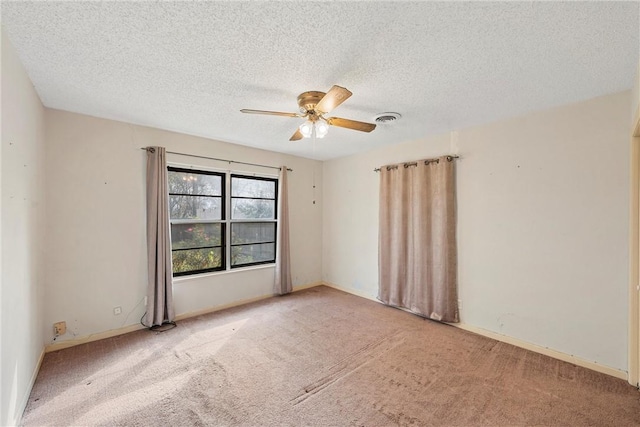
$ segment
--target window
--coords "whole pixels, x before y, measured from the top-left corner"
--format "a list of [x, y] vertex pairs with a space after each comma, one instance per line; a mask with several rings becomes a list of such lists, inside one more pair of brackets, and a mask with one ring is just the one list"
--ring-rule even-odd
[[174, 276], [180, 276], [221, 270], [275, 262], [277, 215], [277, 179], [168, 167], [169, 201], [172, 247], [172, 260]]
[[277, 194], [277, 179], [250, 177], [238, 175], [231, 175], [231, 268], [275, 262]]
[[225, 180], [225, 174], [169, 167], [168, 177], [169, 187], [169, 203], [171, 230], [173, 272], [175, 276], [221, 270], [225, 269], [225, 202], [224, 198]]

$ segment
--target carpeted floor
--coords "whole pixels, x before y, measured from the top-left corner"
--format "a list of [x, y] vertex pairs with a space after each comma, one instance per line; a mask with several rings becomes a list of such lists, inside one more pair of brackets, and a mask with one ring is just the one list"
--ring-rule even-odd
[[25, 426], [57, 425], [204, 426], [209, 425], [278, 426], [385, 426], [389, 425], [508, 426], [530, 425], [621, 426], [640, 425], [640, 393], [624, 381], [416, 316], [325, 287], [316, 287], [297, 293], [182, 321], [177, 328], [160, 334], [144, 330], [47, 354], [22, 419]]

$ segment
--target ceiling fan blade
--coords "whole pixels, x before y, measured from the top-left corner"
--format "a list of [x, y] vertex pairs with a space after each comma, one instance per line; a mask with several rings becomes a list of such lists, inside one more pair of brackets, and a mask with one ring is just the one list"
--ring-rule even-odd
[[247, 109], [241, 109], [240, 111], [243, 113], [255, 114], [272, 115], [280, 116], [293, 117], [304, 117], [299, 114], [295, 113], [280, 112], [270, 111], [259, 110]]
[[299, 129], [297, 129], [295, 133], [294, 133], [290, 139], [290, 141], [295, 141], [299, 140], [303, 138], [303, 136]]
[[374, 124], [341, 118], [334, 117], [326, 119], [329, 125], [336, 126], [351, 129], [364, 132], [370, 132], [376, 128], [376, 125]]
[[352, 92], [343, 87], [338, 86], [334, 85], [324, 96], [318, 103], [315, 107], [315, 110], [321, 114], [328, 113], [334, 109], [342, 103], [352, 95]]

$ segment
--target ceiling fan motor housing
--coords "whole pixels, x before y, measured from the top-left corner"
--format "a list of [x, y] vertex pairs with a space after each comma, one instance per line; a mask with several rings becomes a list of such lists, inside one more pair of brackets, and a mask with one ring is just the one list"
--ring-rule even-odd
[[325, 92], [313, 91], [308, 91], [299, 95], [297, 99], [298, 104], [302, 113], [305, 113], [314, 111], [316, 106], [325, 95]]

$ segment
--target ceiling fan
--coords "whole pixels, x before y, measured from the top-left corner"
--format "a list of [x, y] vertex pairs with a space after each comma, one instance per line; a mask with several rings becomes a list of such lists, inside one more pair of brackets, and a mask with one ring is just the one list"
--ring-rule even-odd
[[376, 128], [374, 124], [336, 117], [324, 117], [324, 115], [330, 112], [352, 95], [352, 92], [343, 87], [335, 85], [326, 93], [317, 91], [308, 91], [299, 95], [297, 99], [300, 113], [293, 113], [269, 111], [246, 109], [239, 110], [243, 113], [272, 115], [301, 118], [307, 118], [307, 121], [300, 125], [289, 141], [295, 141], [307, 137], [314, 136], [318, 138], [322, 138], [328, 133], [328, 126], [336, 126], [364, 132], [370, 132]]

